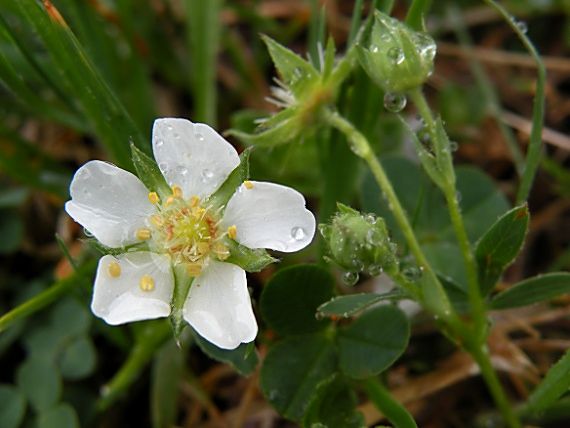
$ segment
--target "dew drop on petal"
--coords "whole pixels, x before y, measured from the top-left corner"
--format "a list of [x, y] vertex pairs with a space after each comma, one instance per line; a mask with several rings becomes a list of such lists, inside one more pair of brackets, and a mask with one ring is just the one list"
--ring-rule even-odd
[[306, 231], [301, 227], [296, 226], [291, 229], [291, 236], [294, 240], [298, 241], [302, 241], [307, 235]]
[[167, 164], [165, 163], [160, 163], [159, 165], [159, 169], [163, 172], [165, 172], [167, 169]]
[[158, 147], [162, 147], [164, 143], [165, 142], [161, 139], [160, 139], [156, 141], [155, 145], [158, 149]]
[[84, 228], [84, 234], [88, 237], [92, 237], [94, 236], [88, 229]]
[[203, 135], [204, 134], [199, 133], [195, 133], [194, 135], [197, 140], [200, 141], [204, 141], [205, 139]]
[[168, 131], [172, 131], [173, 129], [174, 128], [170, 125], [168, 125], [167, 128]]
[[206, 182], [212, 179], [214, 175], [214, 174], [211, 170], [207, 169], [204, 169], [201, 174], [202, 180], [202, 182]]
[[181, 175], [183, 176], [187, 175], [188, 171], [188, 169], [186, 166], [182, 165], [178, 165], [176, 168], [176, 172]]

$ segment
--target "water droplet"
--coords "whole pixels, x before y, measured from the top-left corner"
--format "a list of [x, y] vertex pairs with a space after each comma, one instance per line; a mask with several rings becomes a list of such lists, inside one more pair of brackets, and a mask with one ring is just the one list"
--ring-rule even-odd
[[421, 33], [417, 33], [415, 39], [415, 43], [419, 53], [422, 58], [427, 62], [431, 62], [434, 58], [436, 54], [437, 48], [435, 43], [433, 39], [427, 34]]
[[156, 141], [155, 145], [156, 147], [160, 147], [163, 146], [164, 142], [162, 139], [160, 139]]
[[368, 272], [370, 276], [378, 276], [382, 274], [383, 273], [383, 269], [381, 265], [370, 265], [368, 268]]
[[291, 229], [291, 236], [294, 240], [299, 241], [303, 240], [307, 235], [307, 234], [303, 228], [301, 227], [296, 226]]
[[186, 166], [182, 165], [178, 165], [176, 168], [176, 172], [179, 174], [184, 176], [187, 175], [188, 171], [188, 168]]
[[406, 107], [407, 101], [406, 97], [402, 94], [390, 93], [386, 93], [384, 97], [384, 106], [387, 110], [392, 112], [397, 113], [401, 111]]
[[461, 202], [462, 198], [462, 195], [460, 191], [457, 191], [455, 197], [456, 195], [456, 198], [457, 202]]
[[159, 164], [159, 168], [163, 173], [167, 170], [168, 166], [166, 163], [161, 163]]
[[402, 273], [405, 278], [409, 281], [414, 282], [418, 281], [421, 277], [422, 275], [422, 271], [416, 267], [411, 266], [404, 269], [403, 269]]
[[513, 21], [518, 29], [520, 29], [518, 30], [524, 34], [526, 34], [528, 31], [528, 26], [526, 22], [525, 21], [513, 20]]
[[398, 47], [395, 46], [390, 48], [387, 52], [388, 57], [391, 59], [394, 64], [399, 65], [403, 63], [405, 59], [405, 55], [402, 49]]
[[92, 237], [94, 236], [88, 229], [84, 228], [84, 234], [88, 237]]
[[214, 174], [211, 170], [207, 169], [204, 169], [201, 174], [202, 180], [204, 182], [206, 182], [213, 178]]
[[377, 219], [375, 215], [373, 214], [366, 214], [365, 216], [365, 220], [369, 223], [373, 225], [376, 224]]
[[356, 272], [345, 272], [343, 275], [343, 281], [346, 285], [353, 286], [358, 282], [359, 278], [359, 274]]
[[449, 146], [450, 150], [453, 152], [457, 151], [459, 147], [459, 144], [455, 141], [450, 141]]
[[199, 141], [204, 141], [205, 139], [203, 135], [204, 134], [199, 133], [195, 133], [195, 138]]
[[372, 45], [370, 49], [372, 51], [370, 52], [377, 53], [379, 51], [379, 47], [375, 45]]
[[167, 128], [168, 131], [172, 131], [173, 129], [172, 125], [168, 125]]

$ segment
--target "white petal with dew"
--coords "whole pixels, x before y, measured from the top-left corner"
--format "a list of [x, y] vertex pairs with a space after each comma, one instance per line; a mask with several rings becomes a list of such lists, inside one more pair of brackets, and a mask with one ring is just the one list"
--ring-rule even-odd
[[242, 343], [247, 343], [253, 341], [257, 335], [258, 327], [254, 316], [248, 291], [245, 271], [236, 265], [211, 260], [204, 272], [194, 280], [183, 309], [183, 318], [204, 338], [221, 349], [235, 349]]
[[[116, 257], [109, 255], [103, 256], [99, 262], [95, 282], [91, 308], [93, 313], [109, 324], [116, 325], [135, 321], [167, 317], [171, 311], [171, 302], [174, 286], [174, 280], [168, 256], [147, 252], [131, 252]], [[152, 279], [153, 287], [151, 291], [144, 291], [141, 287], [141, 278], [146, 275]]]
[[195, 124], [185, 119], [171, 118], [165, 118], [154, 121], [152, 143], [155, 158], [163, 174], [170, 185], [180, 185], [186, 199], [195, 195], [201, 198], [209, 196], [218, 189], [228, 176], [239, 164], [239, 157], [235, 149], [222, 137], [208, 125], [197, 123]]
[[137, 229], [145, 226], [145, 219], [156, 210], [148, 199], [148, 191], [141, 181], [134, 175], [113, 165], [106, 162], [95, 160], [87, 163], [77, 170], [70, 185], [71, 200], [66, 203], [65, 208], [68, 214], [85, 228], [104, 245], [115, 248], [131, 244], [137, 242], [136, 233]]
[[315, 216], [305, 208], [305, 199], [299, 192], [288, 187], [272, 183], [262, 182], [248, 182], [248, 187], [242, 184], [231, 198], [225, 210], [222, 222], [224, 227], [235, 225], [237, 229], [236, 242], [251, 248], [266, 248], [286, 252], [293, 252], [302, 249], [312, 241], [315, 231]]

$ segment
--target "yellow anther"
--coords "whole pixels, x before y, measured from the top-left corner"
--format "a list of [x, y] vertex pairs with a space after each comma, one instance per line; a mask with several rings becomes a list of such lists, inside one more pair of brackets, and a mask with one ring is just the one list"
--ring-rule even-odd
[[210, 249], [210, 245], [206, 242], [198, 242], [196, 246], [199, 254], [203, 255], [208, 253]]
[[136, 238], [140, 240], [146, 240], [150, 238], [151, 236], [151, 232], [149, 229], [141, 228], [136, 231]]
[[237, 226], [235, 225], [233, 225], [228, 227], [227, 232], [228, 235], [231, 239], [235, 239], [237, 235]]
[[196, 207], [192, 208], [192, 214], [194, 217], [195, 218], [199, 220], [206, 211], [203, 207]]
[[158, 203], [160, 199], [157, 193], [155, 192], [150, 192], [148, 195], [148, 197], [149, 201], [153, 204], [157, 204]]
[[107, 270], [110, 277], [116, 278], [120, 276], [121, 274], [121, 267], [118, 262], [113, 261], [107, 266]]
[[227, 259], [229, 257], [230, 253], [228, 247], [222, 243], [218, 242], [213, 245], [212, 249], [213, 253], [217, 256], [218, 259], [222, 261]]
[[199, 197], [194, 195], [194, 196], [191, 197], [190, 201], [190, 205], [192, 208], [197, 207], [200, 201], [200, 199]]
[[170, 188], [172, 189], [172, 193], [175, 198], [182, 198], [183, 194], [181, 187], [177, 185], [174, 185]]
[[244, 185], [246, 189], [251, 190], [254, 186], [254, 185], [251, 181], [247, 180], [243, 182]]
[[169, 206], [170, 205], [174, 202], [175, 198], [173, 196], [169, 196], [166, 200], [165, 202], [165, 206]]
[[158, 227], [162, 226], [164, 223], [164, 221], [161, 216], [157, 215], [152, 215], [150, 218], [151, 223], [155, 226]]
[[154, 290], [155, 286], [155, 281], [150, 275], [146, 274], [141, 277], [141, 278], [139, 282], [139, 286], [141, 290], [146, 291], [150, 291]]
[[187, 266], [187, 271], [190, 276], [195, 277], [199, 276], [201, 273], [202, 269], [202, 265], [198, 263], [188, 263]]

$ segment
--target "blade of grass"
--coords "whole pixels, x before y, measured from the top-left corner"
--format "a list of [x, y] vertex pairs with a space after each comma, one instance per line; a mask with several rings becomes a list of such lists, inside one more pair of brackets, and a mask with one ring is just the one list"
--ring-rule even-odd
[[413, 0], [413, 2], [408, 10], [407, 17], [406, 15], [405, 23], [415, 30], [418, 31], [426, 31], [425, 25], [424, 18], [428, 11], [431, 6], [431, 0]]
[[212, 0], [208, 1], [198, 0], [185, 0], [187, 27], [187, 38], [192, 61], [191, 66], [191, 86], [194, 103], [194, 121], [203, 122], [215, 127], [217, 120], [216, 106], [217, 102], [217, 58], [219, 47], [221, 29], [220, 12], [224, 0]]

